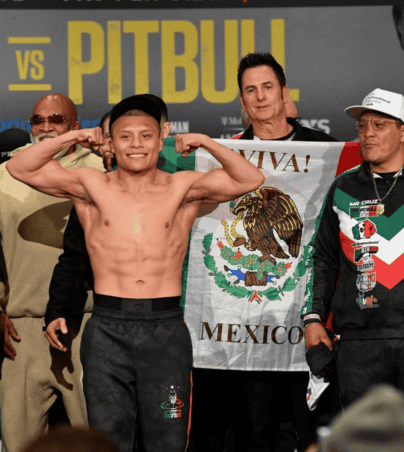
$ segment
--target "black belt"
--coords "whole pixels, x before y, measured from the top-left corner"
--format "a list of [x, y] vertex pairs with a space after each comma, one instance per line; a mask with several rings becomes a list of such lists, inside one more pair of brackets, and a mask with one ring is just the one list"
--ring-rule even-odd
[[172, 310], [180, 307], [181, 296], [157, 298], [141, 299], [124, 298], [97, 294], [94, 293], [94, 304], [98, 307], [117, 311], [132, 312], [145, 312], [143, 313], [162, 311]]

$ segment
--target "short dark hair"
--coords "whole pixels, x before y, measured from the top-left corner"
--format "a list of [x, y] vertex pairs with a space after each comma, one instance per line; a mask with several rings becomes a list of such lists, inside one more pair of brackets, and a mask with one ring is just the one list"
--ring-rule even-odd
[[399, 129], [404, 125], [404, 122], [401, 120], [397, 118], [392, 118], [396, 120], [396, 124], [398, 130]]
[[242, 93], [242, 78], [245, 71], [250, 68], [261, 66], [269, 66], [274, 72], [277, 78], [280, 85], [281, 89], [286, 85], [286, 81], [284, 71], [282, 67], [270, 53], [258, 53], [250, 53], [242, 58], [239, 65], [238, 70], [237, 78], [240, 91]]
[[103, 115], [100, 121], [99, 126], [99, 127], [103, 128], [103, 125], [105, 121], [109, 118], [110, 118], [111, 114], [111, 111], [109, 111]]

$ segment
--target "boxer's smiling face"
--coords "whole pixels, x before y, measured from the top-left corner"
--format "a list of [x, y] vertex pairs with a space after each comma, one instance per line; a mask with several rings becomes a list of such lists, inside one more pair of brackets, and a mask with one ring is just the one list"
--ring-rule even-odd
[[118, 167], [132, 172], [142, 172], [156, 166], [159, 152], [162, 150], [164, 144], [159, 125], [155, 119], [148, 115], [142, 115], [140, 116], [123, 116], [119, 118], [113, 123], [111, 148], [115, 155], [117, 160]]

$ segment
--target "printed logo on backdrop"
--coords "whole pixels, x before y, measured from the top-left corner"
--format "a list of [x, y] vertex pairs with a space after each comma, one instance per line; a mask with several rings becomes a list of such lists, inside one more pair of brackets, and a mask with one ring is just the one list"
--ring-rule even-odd
[[[306, 272], [306, 265], [304, 257], [295, 267], [289, 259], [290, 257], [297, 258], [299, 255], [303, 224], [297, 208], [291, 197], [274, 187], [264, 186], [259, 189], [253, 194], [248, 194], [230, 203], [230, 212], [237, 217], [230, 225], [226, 220], [221, 221], [226, 242], [219, 240], [213, 243], [213, 233], [207, 234], [203, 240], [204, 263], [218, 287], [232, 296], [260, 303], [264, 301], [280, 299], [284, 292], [294, 290], [300, 277]], [[220, 257], [215, 259], [211, 252], [213, 246], [217, 246], [220, 250]]]
[[222, 139], [228, 139], [244, 131], [243, 125], [242, 122], [241, 117], [233, 116], [223, 116], [222, 118], [221, 116], [222, 131], [220, 137]]
[[324, 119], [301, 119], [300, 122], [303, 127], [307, 127], [312, 129], [316, 129], [324, 132], [331, 135], [330, 120], [328, 119], [322, 118]]

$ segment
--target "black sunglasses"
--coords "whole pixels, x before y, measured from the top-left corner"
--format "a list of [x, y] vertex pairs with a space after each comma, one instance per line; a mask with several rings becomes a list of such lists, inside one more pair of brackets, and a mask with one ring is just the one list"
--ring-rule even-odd
[[46, 118], [44, 116], [36, 114], [33, 114], [29, 119], [29, 123], [32, 125], [37, 125], [45, 123], [45, 121], [49, 121], [50, 124], [61, 124], [67, 121], [67, 120], [63, 115], [57, 114], [53, 114]]

